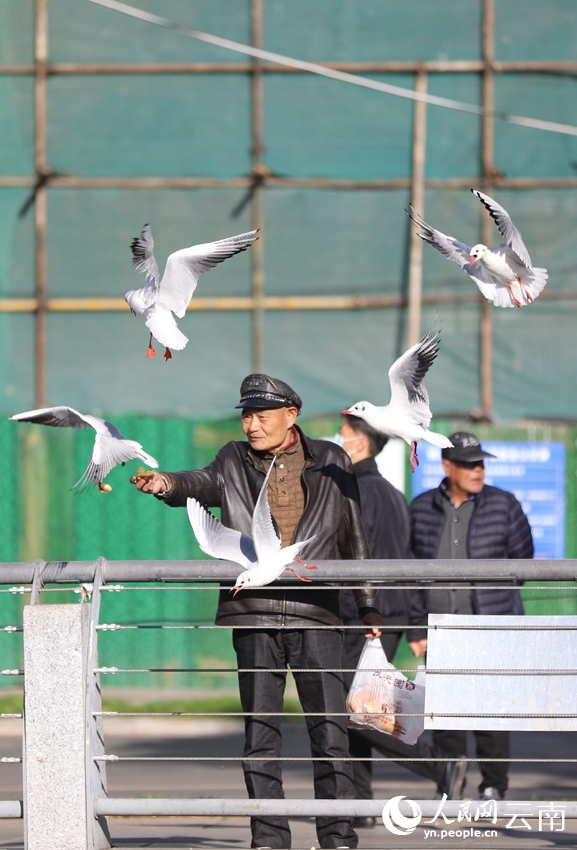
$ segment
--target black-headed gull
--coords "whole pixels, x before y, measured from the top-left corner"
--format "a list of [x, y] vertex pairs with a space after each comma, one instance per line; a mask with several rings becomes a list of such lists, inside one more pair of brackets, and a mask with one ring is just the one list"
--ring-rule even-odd
[[[311, 581], [302, 577], [296, 570], [288, 565], [295, 561], [303, 562], [296, 557], [301, 549], [314, 539], [314, 535], [306, 540], [281, 548], [281, 542], [274, 527], [268, 502], [268, 480], [276, 460], [275, 456], [266, 475], [254, 509], [251, 526], [252, 537], [225, 526], [209, 512], [194, 498], [187, 498], [187, 509], [190, 522], [199, 545], [202, 551], [216, 558], [233, 561], [241, 565], [245, 569], [239, 575], [234, 586], [235, 594], [244, 587], [262, 587], [274, 581], [287, 569], [293, 572], [303, 581]], [[317, 567], [304, 564], [309, 570]]]
[[153, 335], [165, 348], [165, 359], [172, 358], [170, 349], [182, 350], [189, 340], [179, 329], [172, 314], [182, 319], [197, 285], [199, 275], [209, 270], [230, 257], [247, 249], [256, 240], [256, 230], [214, 242], [197, 245], [174, 252], [168, 257], [164, 273], [160, 280], [158, 267], [153, 253], [154, 243], [150, 226], [146, 224], [139, 239], [135, 238], [131, 244], [133, 257], [132, 262], [138, 271], [146, 274], [145, 283], [140, 289], [128, 291], [124, 297], [131, 310], [144, 318], [150, 335], [147, 359], [156, 355], [152, 343]]
[[419, 462], [417, 451], [417, 443], [422, 440], [441, 448], [452, 448], [452, 443], [444, 435], [428, 430], [432, 417], [429, 405], [429, 398], [423, 379], [438, 353], [440, 341], [440, 331], [430, 329], [420, 341], [394, 362], [388, 373], [391, 387], [391, 399], [389, 405], [378, 407], [366, 401], [356, 403], [342, 413], [356, 416], [364, 420], [379, 432], [405, 440], [411, 447], [410, 463], [413, 473]]
[[95, 416], [82, 414], [70, 407], [61, 406], [30, 411], [14, 415], [9, 419], [57, 427], [67, 427], [79, 429], [92, 427], [97, 433], [89, 463], [85, 471], [73, 488], [81, 493], [91, 482], [95, 483], [101, 492], [108, 492], [113, 488], [109, 485], [102, 483], [104, 479], [117, 464], [124, 465], [126, 461], [137, 458], [154, 468], [158, 467], [158, 462], [144, 451], [140, 443], [124, 438], [121, 432], [111, 423]]
[[493, 248], [480, 243], [471, 247], [431, 227], [411, 208], [410, 217], [418, 229], [418, 235], [449, 259], [457, 263], [474, 281], [485, 298], [500, 307], [521, 307], [534, 301], [546, 285], [548, 274], [546, 269], [533, 267], [529, 254], [520, 234], [506, 210], [489, 196], [477, 190], [471, 189], [490, 213], [505, 241]]

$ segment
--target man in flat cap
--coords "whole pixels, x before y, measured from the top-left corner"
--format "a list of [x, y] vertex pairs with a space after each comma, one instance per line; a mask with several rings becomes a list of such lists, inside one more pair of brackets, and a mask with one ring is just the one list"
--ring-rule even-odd
[[[251, 374], [241, 384], [242, 428], [248, 441], [233, 441], [224, 446], [210, 465], [201, 470], [174, 473], [158, 472], [152, 478], [131, 478], [139, 490], [150, 493], [173, 507], [184, 507], [189, 496], [211, 507], [221, 507], [222, 524], [250, 535], [252, 514], [266, 473], [274, 460], [268, 486], [268, 499], [273, 520], [283, 546], [315, 535], [302, 554], [309, 559], [362, 559], [371, 557], [360, 514], [358, 489], [350, 460], [343, 450], [329, 441], [309, 440], [295, 424], [303, 402], [285, 382], [262, 374]], [[319, 582], [319, 588], [302, 591], [291, 586], [245, 590], [232, 597], [228, 588], [221, 590], [215, 623], [232, 628], [239, 669], [275, 669], [270, 673], [239, 673], [239, 688], [245, 719], [245, 756], [260, 760], [242, 762], [249, 798], [284, 798], [281, 767], [281, 718], [271, 713], [282, 712], [287, 666], [295, 669], [294, 678], [306, 718], [313, 757], [337, 759], [313, 762], [315, 798], [354, 798], [351, 763], [344, 761], [349, 755], [345, 716], [345, 690], [341, 673], [316, 673], [316, 669], [340, 670], [342, 645], [339, 591]], [[287, 817], [252, 817], [252, 848], [290, 848], [292, 841]], [[320, 848], [357, 847], [358, 839], [346, 817], [317, 817], [317, 832]], [[354, 591], [359, 616], [371, 636], [379, 636], [378, 592], [368, 588]], [[315, 672], [297, 672], [304, 668]]]
[[[458, 432], [449, 436], [454, 447], [442, 450], [442, 463], [445, 477], [437, 488], [420, 494], [410, 505], [412, 551], [417, 559], [528, 559], [533, 557], [534, 551], [530, 526], [520, 504], [512, 493], [485, 484], [484, 458], [496, 457], [483, 450], [477, 437], [467, 432]], [[503, 589], [484, 588], [482, 583], [464, 584], [458, 589], [436, 587], [422, 591], [427, 613], [436, 613], [498, 615], [520, 615], [524, 613], [519, 591], [515, 585], [503, 582]], [[479, 762], [482, 779], [479, 789], [479, 799], [503, 799], [508, 785], [508, 762]], [[499, 731], [475, 731], [477, 757], [482, 758], [510, 758], [510, 733]], [[451, 755], [461, 757], [466, 755], [466, 731], [435, 731], [433, 735], [434, 745]], [[462, 786], [466, 780], [463, 771]]]

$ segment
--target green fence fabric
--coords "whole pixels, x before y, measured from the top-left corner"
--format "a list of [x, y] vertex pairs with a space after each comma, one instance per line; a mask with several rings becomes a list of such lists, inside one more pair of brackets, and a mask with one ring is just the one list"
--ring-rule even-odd
[[268, 49], [312, 61], [358, 61], [360, 44], [365, 61], [381, 61], [385, 58], [395, 61], [478, 58], [481, 48], [482, 4], [477, 0], [462, 0], [458, 4], [448, 0], [415, 0], [408, 9], [404, 0], [389, 0], [385, 3], [374, 0], [316, 0], [312, 4], [306, 0], [268, 0], [265, 4], [264, 33]]
[[[152, 27], [146, 23], [115, 14], [111, 15], [109, 10], [87, 3], [79, 3], [75, 0], [49, 0], [50, 51], [54, 62], [204, 62], [233, 63], [239, 60], [238, 56], [199, 42], [193, 42], [177, 33]], [[250, 42], [250, 0], [159, 0], [139, 0], [135, 5], [154, 14], [163, 16], [188, 26], [210, 32], [245, 43]], [[33, 6], [33, 0], [11, 0], [16, 4]]]
[[[93, 560], [102, 555], [109, 559], [186, 559], [207, 557], [198, 548], [185, 511], [167, 507], [136, 493], [127, 480], [139, 464], [136, 460], [116, 469], [107, 478], [114, 488], [110, 494], [99, 493], [94, 486], [78, 496], [69, 490], [85, 469], [93, 440], [92, 432], [45, 428], [22, 423], [0, 421], [0, 445], [5, 479], [13, 484], [0, 502], [0, 561], [35, 560]], [[101, 665], [123, 667], [234, 667], [230, 631], [203, 630], [181, 631], [144, 630], [100, 633]], [[141, 442], [165, 469], [201, 468], [211, 462], [219, 448], [230, 440], [242, 438], [238, 419], [210, 422], [124, 416], [113, 420], [125, 435]], [[212, 624], [219, 592], [209, 589], [197, 591], [128, 591], [103, 594], [101, 622], [133, 624]], [[577, 429], [543, 426], [500, 428], [454, 420], [434, 420], [435, 429], [446, 434], [465, 428], [472, 430], [483, 440], [534, 441], [561, 441], [566, 445], [567, 557], [577, 557]], [[159, 673], [149, 674], [122, 674], [106, 677], [106, 687], [226, 689], [237, 687], [233, 676], [217, 674]], [[577, 614], [577, 595], [574, 584], [553, 592], [530, 590], [530, 583], [523, 591], [527, 614]], [[21, 667], [21, 637], [0, 632], [1, 669]], [[22, 597], [4, 593], [0, 595], [0, 626], [21, 624]], [[318, 439], [334, 434], [339, 426], [339, 418], [303, 419], [304, 432]], [[46, 594], [42, 598], [43, 603], [76, 603], [80, 598], [74, 594]], [[8, 687], [15, 682], [2, 676], [0, 687]], [[407, 493], [410, 489], [410, 472], [407, 465]]]

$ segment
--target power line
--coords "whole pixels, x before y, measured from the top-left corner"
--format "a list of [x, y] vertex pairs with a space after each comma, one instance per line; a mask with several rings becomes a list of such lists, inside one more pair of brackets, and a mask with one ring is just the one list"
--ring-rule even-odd
[[411, 90], [329, 68], [318, 64], [297, 59], [261, 49], [193, 29], [116, 0], [88, 0], [93, 3], [171, 30], [207, 43], [256, 58], [305, 71], [332, 79], [414, 101], [420, 101], [436, 106], [488, 117], [531, 128], [562, 134], [577, 136], [577, 126], [531, 118], [500, 111], [488, 110], [480, 106]]

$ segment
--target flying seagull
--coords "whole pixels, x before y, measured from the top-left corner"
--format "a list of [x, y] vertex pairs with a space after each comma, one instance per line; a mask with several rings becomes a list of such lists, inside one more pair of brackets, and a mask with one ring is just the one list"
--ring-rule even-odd
[[182, 350], [189, 340], [178, 328], [173, 313], [179, 318], [183, 317], [196, 288], [199, 276], [230, 257], [247, 249], [256, 239], [257, 230], [209, 243], [202, 244], [179, 250], [169, 255], [162, 280], [153, 254], [154, 242], [150, 226], [146, 224], [139, 238], [135, 238], [131, 244], [133, 257], [132, 262], [136, 269], [146, 275], [144, 284], [140, 289], [127, 292], [125, 298], [132, 312], [143, 317], [150, 334], [147, 358], [153, 357], [156, 353], [152, 345], [153, 335], [165, 348], [165, 360], [172, 358], [171, 349]]
[[388, 373], [391, 387], [391, 399], [389, 405], [378, 407], [366, 401], [358, 402], [342, 413], [360, 417], [378, 431], [387, 435], [405, 440], [411, 447], [410, 463], [413, 473], [420, 462], [417, 453], [417, 443], [422, 440], [441, 448], [449, 448], [453, 445], [444, 435], [428, 430], [432, 417], [429, 405], [429, 398], [423, 379], [438, 353], [440, 342], [440, 331], [430, 329], [417, 344], [412, 347], [393, 363]]
[[56, 427], [67, 427], [79, 429], [92, 427], [97, 432], [89, 464], [81, 477], [72, 489], [82, 492], [91, 482], [95, 483], [100, 491], [107, 492], [112, 490], [111, 485], [101, 483], [114, 467], [137, 457], [151, 467], [158, 468], [158, 462], [144, 451], [140, 443], [124, 438], [122, 434], [113, 424], [95, 416], [82, 414], [68, 406], [55, 407], [24, 412], [10, 417], [11, 420], [23, 421]]
[[187, 507], [189, 519], [201, 550], [207, 554], [217, 558], [233, 561], [245, 568], [239, 575], [234, 586], [235, 595], [244, 587], [262, 587], [274, 581], [287, 569], [293, 572], [303, 581], [310, 582], [310, 579], [303, 578], [294, 568], [287, 565], [296, 560], [310, 570], [317, 568], [306, 564], [295, 556], [303, 547], [314, 539], [314, 535], [306, 540], [281, 548], [281, 542], [274, 528], [268, 501], [268, 480], [276, 460], [275, 455], [264, 480], [253, 514], [251, 528], [252, 537], [225, 526], [209, 512], [194, 498], [187, 498]]
[[534, 301], [546, 285], [548, 274], [546, 269], [533, 267], [529, 254], [520, 234], [506, 210], [489, 196], [477, 190], [471, 189], [472, 193], [479, 198], [495, 222], [504, 241], [492, 249], [480, 243], [471, 247], [431, 227], [411, 207], [409, 216], [418, 229], [418, 235], [449, 259], [457, 263], [474, 281], [485, 298], [500, 307], [521, 307]]

